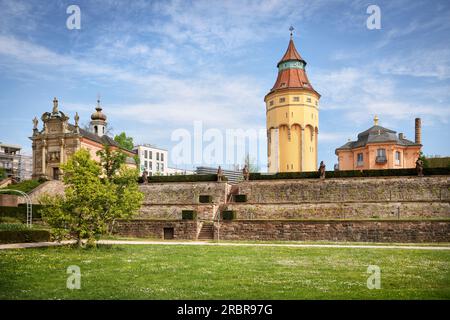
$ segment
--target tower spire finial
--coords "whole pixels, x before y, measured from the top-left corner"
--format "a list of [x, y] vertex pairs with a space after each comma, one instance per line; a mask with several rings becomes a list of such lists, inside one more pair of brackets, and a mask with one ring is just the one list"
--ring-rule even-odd
[[374, 125], [378, 125], [378, 123], [379, 119], [377, 115], [375, 115], [374, 120]]
[[294, 26], [293, 28], [292, 24], [289, 29], [290, 33], [290, 37], [292, 40], [293, 36]]

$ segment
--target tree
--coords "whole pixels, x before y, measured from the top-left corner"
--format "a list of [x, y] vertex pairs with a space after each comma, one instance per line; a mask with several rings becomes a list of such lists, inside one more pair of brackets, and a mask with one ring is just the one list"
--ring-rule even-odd
[[95, 240], [99, 235], [111, 232], [116, 220], [120, 218], [129, 218], [139, 210], [144, 195], [138, 189], [136, 170], [127, 168], [123, 165], [111, 172], [110, 177], [103, 173], [107, 170], [92, 159], [86, 149], [80, 149], [62, 166], [63, 174], [63, 180], [66, 187], [64, 196], [55, 196], [47, 195], [41, 198], [40, 202], [44, 205], [41, 211], [44, 221], [51, 226], [54, 237], [58, 240], [68, 237], [74, 237], [81, 247], [83, 239], [87, 239], [88, 244], [95, 244]]
[[427, 159], [422, 151], [420, 151], [419, 156], [419, 160], [420, 158], [423, 162], [423, 166], [424, 168], [428, 168], [429, 167], [429, 163], [428, 159]]
[[121, 147], [127, 150], [132, 150], [134, 146], [133, 139], [132, 137], [127, 137], [125, 132], [123, 132], [118, 135], [115, 136], [114, 139]]
[[109, 145], [104, 145], [102, 150], [97, 151], [97, 154], [100, 158], [100, 163], [103, 168], [105, 175], [110, 181], [115, 173], [116, 174], [122, 165], [124, 165], [126, 160], [126, 156], [123, 152], [114, 150], [113, 151]]

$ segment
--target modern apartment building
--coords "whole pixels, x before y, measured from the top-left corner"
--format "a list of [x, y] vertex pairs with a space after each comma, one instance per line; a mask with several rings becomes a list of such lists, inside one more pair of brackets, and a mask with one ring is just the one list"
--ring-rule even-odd
[[156, 174], [165, 175], [169, 174], [168, 165], [168, 151], [164, 149], [148, 144], [144, 144], [135, 146], [134, 152], [137, 152], [139, 159], [139, 163], [140, 175], [146, 170], [150, 176]]
[[18, 145], [0, 143], [0, 168], [3, 168], [7, 177], [12, 177], [20, 181], [24, 180], [31, 179], [32, 171], [32, 157], [27, 155], [21, 154], [22, 147]]

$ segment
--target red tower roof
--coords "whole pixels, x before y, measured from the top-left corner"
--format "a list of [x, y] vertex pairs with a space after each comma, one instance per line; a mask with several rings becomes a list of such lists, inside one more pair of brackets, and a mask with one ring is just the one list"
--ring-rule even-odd
[[305, 70], [306, 62], [301, 56], [295, 47], [294, 41], [291, 36], [288, 47], [285, 53], [280, 61], [278, 62], [277, 66], [279, 70], [277, 79], [273, 87], [270, 92], [281, 89], [294, 88], [306, 89], [312, 91], [320, 96], [314, 89], [309, 81]]
[[302, 61], [306, 64], [306, 61], [304, 61], [296, 49], [292, 38], [291, 38], [287, 49], [284, 55], [280, 61], [278, 62], [277, 66], [278, 68], [279, 64], [285, 61], [293, 60], [297, 60]]

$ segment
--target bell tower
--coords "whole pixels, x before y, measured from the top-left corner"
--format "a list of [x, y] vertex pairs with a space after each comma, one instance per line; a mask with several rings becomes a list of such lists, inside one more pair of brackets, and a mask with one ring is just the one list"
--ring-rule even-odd
[[293, 39], [293, 27], [290, 27], [290, 39], [287, 50], [282, 58], [277, 64], [278, 74], [275, 84], [265, 97], [268, 146], [268, 169], [269, 173], [284, 172], [295, 172], [316, 171], [318, 164], [317, 154], [320, 94], [313, 88], [306, 74], [306, 62], [297, 51]]
[[91, 115], [90, 130], [93, 133], [101, 137], [102, 136], [106, 134], [106, 130], [107, 124], [106, 119], [107, 119], [106, 115], [102, 112], [102, 108], [100, 105], [100, 101], [98, 98], [97, 103], [96, 112], [95, 112]]

